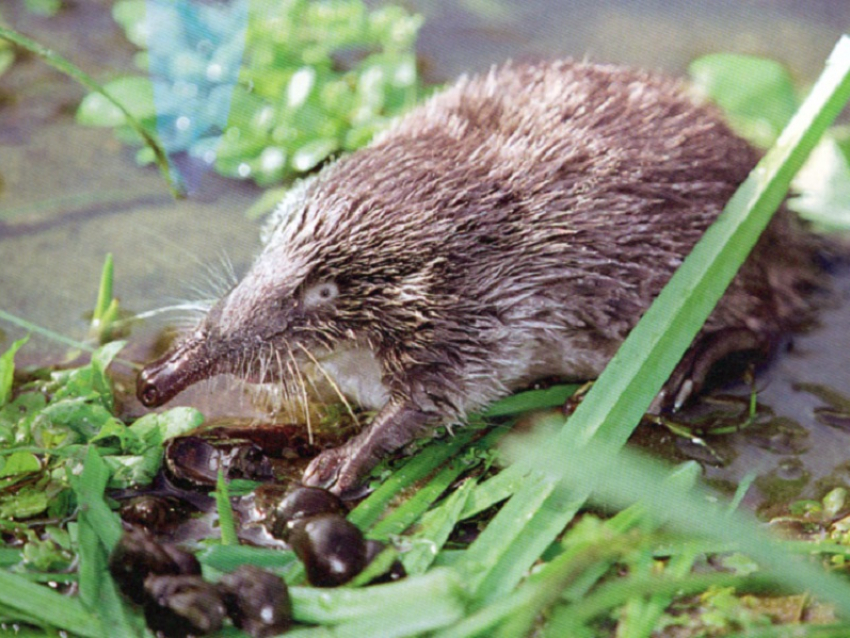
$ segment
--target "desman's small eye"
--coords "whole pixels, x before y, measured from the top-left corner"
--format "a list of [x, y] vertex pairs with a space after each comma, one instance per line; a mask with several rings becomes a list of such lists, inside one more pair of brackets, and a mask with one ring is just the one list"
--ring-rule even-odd
[[321, 282], [306, 289], [303, 299], [306, 308], [313, 308], [332, 301], [338, 296], [339, 292], [338, 285], [334, 282]]

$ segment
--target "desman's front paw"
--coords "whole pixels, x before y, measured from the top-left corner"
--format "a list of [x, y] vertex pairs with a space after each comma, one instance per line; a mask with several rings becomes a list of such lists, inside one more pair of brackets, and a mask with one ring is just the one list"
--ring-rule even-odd
[[360, 481], [362, 470], [353, 460], [351, 450], [345, 446], [341, 446], [324, 451], [311, 461], [304, 473], [302, 481], [304, 485], [324, 488], [346, 499], [358, 498], [366, 493], [368, 489], [360, 486]]

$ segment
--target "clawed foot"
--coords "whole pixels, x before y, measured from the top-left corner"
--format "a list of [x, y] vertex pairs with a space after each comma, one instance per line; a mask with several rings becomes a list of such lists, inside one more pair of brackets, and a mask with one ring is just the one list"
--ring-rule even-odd
[[767, 334], [762, 335], [745, 328], [728, 328], [704, 335], [696, 341], [686, 353], [661, 391], [650, 406], [648, 413], [657, 415], [666, 410], [677, 411], [682, 407], [701, 390], [714, 366], [732, 355], [741, 355], [750, 360], [757, 360], [766, 358], [775, 345], [775, 339]]
[[304, 485], [323, 488], [328, 490], [346, 499], [358, 498], [368, 492], [368, 487], [360, 485], [362, 468], [358, 468], [353, 460], [352, 452], [346, 444], [323, 452], [311, 461], [304, 473], [302, 481]]
[[355, 498], [365, 493], [369, 488], [359, 486], [361, 482], [380, 460], [403, 447], [422, 431], [429, 420], [430, 415], [397, 401], [390, 401], [378, 414], [370, 425], [362, 432], [339, 447], [324, 451], [310, 463], [304, 474], [303, 481], [305, 485], [325, 488], [344, 498]]

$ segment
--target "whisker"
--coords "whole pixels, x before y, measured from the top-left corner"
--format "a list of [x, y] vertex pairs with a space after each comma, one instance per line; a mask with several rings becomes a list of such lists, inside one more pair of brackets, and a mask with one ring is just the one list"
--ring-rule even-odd
[[207, 313], [211, 306], [204, 301], [197, 301], [195, 302], [188, 302], [162, 307], [147, 311], [138, 313], [134, 315], [133, 319], [146, 319], [170, 312], [183, 312], [185, 311], [201, 313]]
[[286, 368], [286, 376], [285, 395], [284, 399], [286, 403], [288, 418], [292, 421], [297, 421], [296, 409], [295, 405], [296, 401], [292, 395], [292, 390], [291, 385], [295, 378], [295, 373], [293, 369], [291, 361], [287, 361], [285, 368]]
[[303, 375], [298, 364], [293, 355], [291, 348], [287, 348], [287, 353], [291, 361], [292, 361], [297, 378], [300, 382], [303, 402], [303, 409], [307, 426], [308, 438], [308, 443], [313, 446], [314, 440], [307, 390]]
[[342, 392], [340, 388], [333, 378], [329, 374], [317, 359], [303, 344], [299, 343], [298, 345], [305, 354], [314, 364], [331, 386], [344, 405], [348, 413], [351, 417], [355, 425], [358, 421], [358, 420], [349, 402]]
[[288, 398], [288, 392], [286, 391], [287, 381], [286, 371], [283, 365], [279, 350], [273, 349], [275, 360], [277, 364], [279, 383], [276, 387], [278, 389], [277, 396], [278, 404], [277, 402], [276, 411], [280, 412], [283, 405], [287, 405], [288, 412], [287, 417], [292, 419], [291, 406], [283, 402]]
[[221, 276], [224, 283], [229, 287], [235, 286], [238, 282], [238, 278], [233, 263], [228, 254], [225, 250], [221, 250], [219, 256], [219, 261], [223, 271]]
[[259, 384], [266, 384], [267, 382], [268, 366], [269, 358], [265, 355], [263, 346], [255, 352], [255, 364], [258, 370], [258, 380]]

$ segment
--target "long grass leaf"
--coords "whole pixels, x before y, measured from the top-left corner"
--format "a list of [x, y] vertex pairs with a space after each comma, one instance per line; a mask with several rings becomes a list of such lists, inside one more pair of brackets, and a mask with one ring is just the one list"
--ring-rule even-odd
[[370, 495], [349, 513], [348, 519], [363, 530], [367, 530], [378, 521], [386, 511], [390, 502], [403, 490], [433, 473], [447, 461], [459, 454], [462, 448], [469, 444], [476, 433], [470, 427], [459, 432], [443, 445], [430, 445], [420, 453], [407, 460]]
[[0, 605], [21, 612], [31, 618], [37, 618], [42, 623], [88, 638], [102, 638], [101, 628], [97, 617], [85, 610], [79, 600], [61, 594], [42, 585], [31, 582], [21, 576], [0, 569]]
[[[408, 578], [392, 583], [372, 586], [367, 588], [350, 588], [322, 589], [306, 587], [291, 587], [290, 592], [293, 605], [293, 618], [300, 622], [334, 625], [346, 623], [371, 623], [374, 628], [389, 627], [400, 623], [424, 632], [423, 621], [432, 629], [450, 624], [460, 619], [466, 611], [467, 595], [454, 571], [446, 569], [434, 569], [421, 576]], [[363, 632], [362, 636], [377, 635]]]
[[239, 544], [238, 535], [236, 529], [235, 519], [229, 495], [229, 489], [222, 470], [219, 468], [216, 483], [215, 499], [219, 522], [221, 537], [221, 544], [225, 546], [234, 546]]

